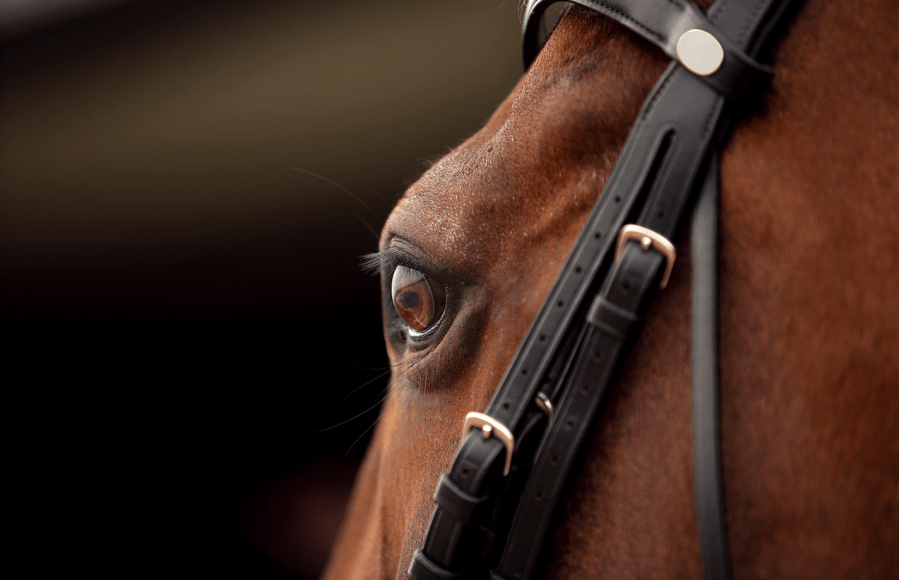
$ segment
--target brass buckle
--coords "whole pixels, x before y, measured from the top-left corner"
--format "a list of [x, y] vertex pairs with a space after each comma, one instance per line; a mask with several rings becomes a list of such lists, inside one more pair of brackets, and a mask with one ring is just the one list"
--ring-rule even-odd
[[656, 232], [647, 228], [634, 224], [630, 224], [624, 226], [620, 231], [615, 254], [615, 260], [618, 260], [627, 242], [631, 240], [639, 241], [641, 248], [644, 252], [652, 248], [664, 256], [666, 260], [666, 267], [660, 284], [660, 288], [665, 288], [670, 277], [676, 257], [676, 251], [674, 245], [668, 240]]
[[470, 412], [466, 416], [462, 434], [463, 438], [467, 435], [470, 430], [475, 427], [481, 428], [483, 436], [485, 440], [492, 436], [498, 439], [504, 446], [506, 450], [506, 454], [503, 475], [507, 476], [510, 470], [512, 456], [514, 448], [514, 438], [510, 430], [504, 425], [495, 419], [486, 414], [474, 412]]

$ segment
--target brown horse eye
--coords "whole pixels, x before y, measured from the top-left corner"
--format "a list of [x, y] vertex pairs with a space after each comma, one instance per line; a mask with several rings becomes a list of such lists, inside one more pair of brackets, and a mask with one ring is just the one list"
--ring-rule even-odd
[[442, 287], [426, 277], [423, 273], [404, 266], [400, 266], [395, 269], [392, 281], [392, 301], [399, 316], [410, 329], [420, 332], [425, 330], [441, 317], [445, 304], [445, 294]]

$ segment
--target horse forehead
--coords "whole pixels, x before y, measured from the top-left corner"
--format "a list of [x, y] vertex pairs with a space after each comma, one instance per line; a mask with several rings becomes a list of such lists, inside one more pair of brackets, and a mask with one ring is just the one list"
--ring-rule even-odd
[[475, 146], [465, 144], [432, 167], [405, 194], [389, 218], [386, 230], [390, 233], [411, 241], [441, 261], [441, 266], [463, 268], [495, 256], [506, 248], [506, 239], [514, 230], [514, 222], [528, 212], [524, 201], [526, 193], [520, 185], [520, 176], [513, 179], [509, 167], [514, 161], [505, 149], [492, 138]]

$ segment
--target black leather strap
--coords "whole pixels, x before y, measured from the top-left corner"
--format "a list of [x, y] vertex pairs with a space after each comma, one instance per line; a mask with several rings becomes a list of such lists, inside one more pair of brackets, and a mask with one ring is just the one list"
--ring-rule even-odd
[[717, 292], [718, 183], [718, 153], [714, 152], [711, 156], [693, 213], [691, 233], [692, 283], [692, 347], [694, 450], [694, 479], [697, 514], [705, 575], [708, 580], [729, 578], [729, 554], [726, 537], [721, 466], [720, 437]]

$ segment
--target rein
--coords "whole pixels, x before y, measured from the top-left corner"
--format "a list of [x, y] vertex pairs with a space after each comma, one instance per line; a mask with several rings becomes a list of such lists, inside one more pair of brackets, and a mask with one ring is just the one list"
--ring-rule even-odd
[[[415, 552], [408, 575], [415, 580], [442, 580], [489, 577], [493, 580], [528, 580], [536, 571], [543, 547], [563, 509], [566, 486], [638, 334], [643, 315], [659, 289], [666, 285], [676, 256], [673, 240], [687, 207], [694, 198], [692, 243], [693, 270], [693, 385], [696, 500], [705, 578], [730, 578], [724, 515], [719, 444], [716, 244], [718, 203], [718, 163], [738, 105], [760, 92], [772, 71], [757, 62], [796, 0], [719, 0], [705, 15], [688, 0], [577, 0], [570, 2], [611, 17], [659, 47], [673, 60], [643, 105], [617, 163], [582, 232], [486, 411], [467, 415], [460, 446], [448, 471], [441, 476], [434, 497], [436, 505], [423, 546]], [[541, 18], [557, 0], [528, 0], [522, 25], [525, 66], [529, 67], [549, 33]]]

